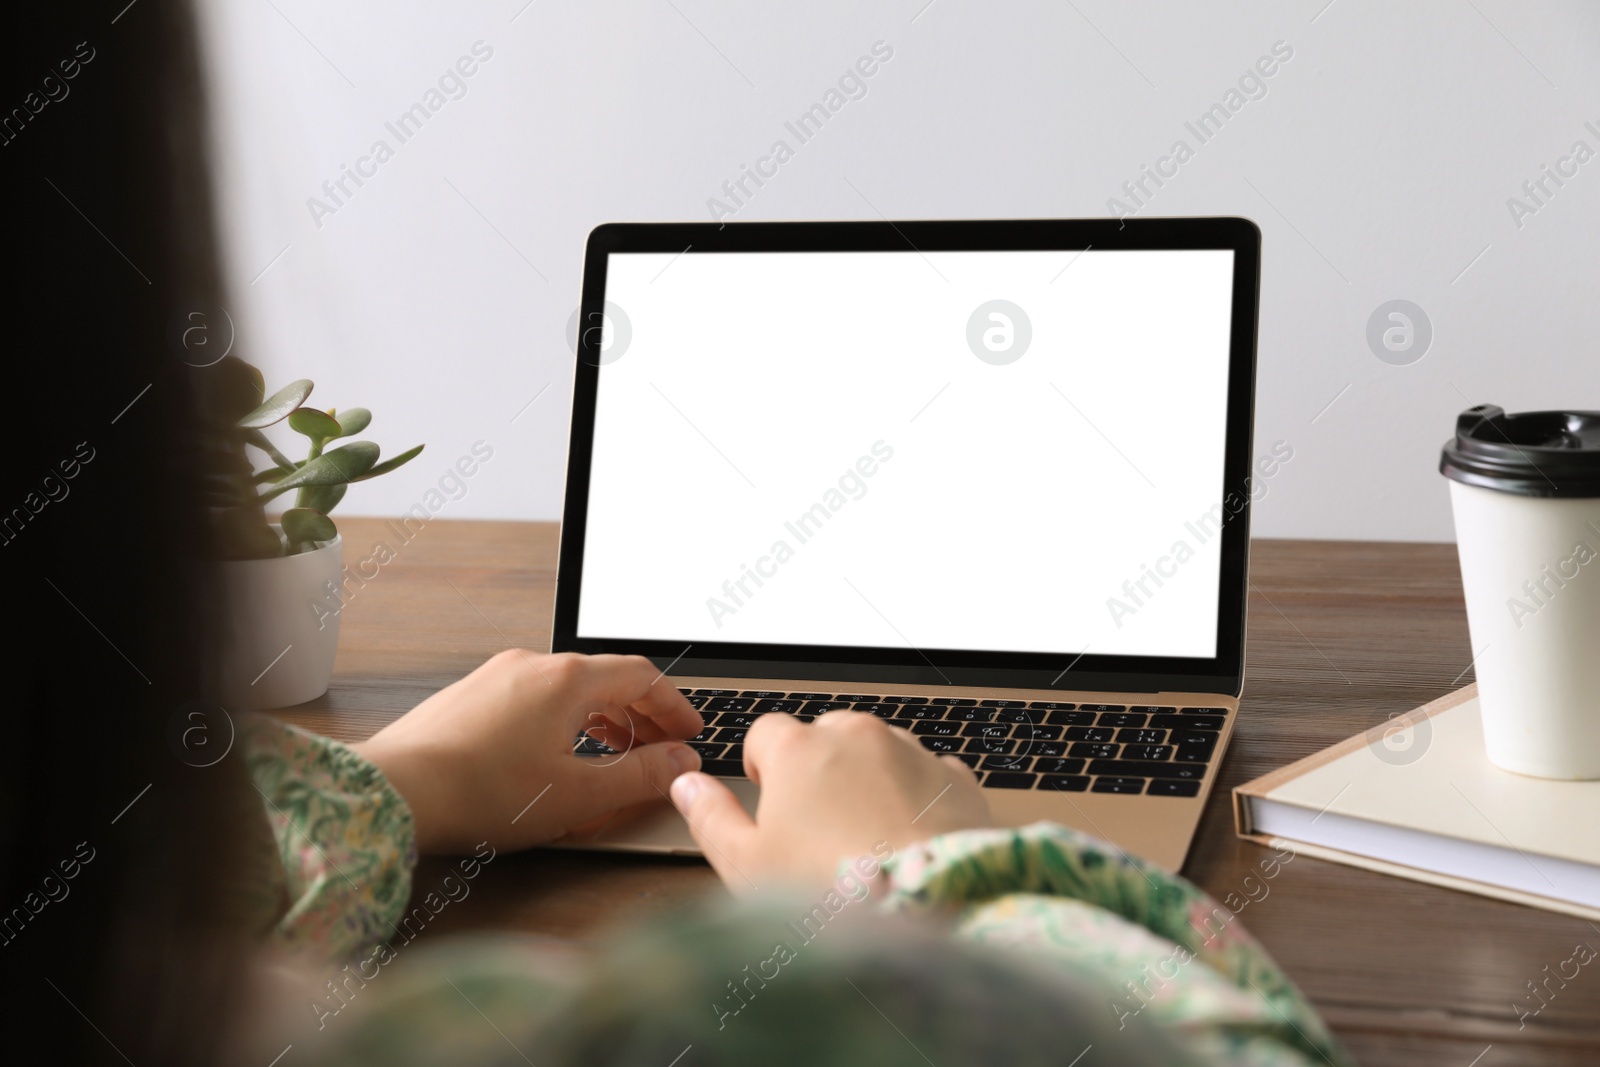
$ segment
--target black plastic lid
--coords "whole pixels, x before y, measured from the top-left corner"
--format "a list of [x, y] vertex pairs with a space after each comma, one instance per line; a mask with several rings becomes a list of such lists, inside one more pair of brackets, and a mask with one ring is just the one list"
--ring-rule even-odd
[[1565, 412], [1551, 411], [1508, 414], [1498, 406], [1485, 404], [1469, 408], [1458, 417], [1455, 438], [1443, 446], [1439, 471], [1455, 481], [1519, 495], [1558, 498], [1600, 498], [1600, 412]]

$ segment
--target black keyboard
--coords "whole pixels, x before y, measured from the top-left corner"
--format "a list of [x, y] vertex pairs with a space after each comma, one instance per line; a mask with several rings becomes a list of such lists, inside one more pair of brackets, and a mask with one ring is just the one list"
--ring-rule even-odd
[[[1158, 706], [883, 695], [875, 694], [681, 689], [704, 719], [704, 729], [688, 743], [701, 755], [703, 772], [717, 776], [744, 779], [743, 744], [746, 731], [761, 714], [782, 713], [807, 722], [830, 710], [852, 710], [882, 718], [890, 725], [907, 730], [932, 752], [957, 756], [972, 768], [984, 788], [1196, 797], [1228, 715], [1227, 708]], [[615, 754], [608, 746], [581, 734], [574, 745], [579, 755], [600, 756]]]

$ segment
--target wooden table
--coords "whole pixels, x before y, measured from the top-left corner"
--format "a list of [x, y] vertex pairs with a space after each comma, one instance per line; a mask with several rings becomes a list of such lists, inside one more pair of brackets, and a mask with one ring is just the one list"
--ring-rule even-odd
[[[1241, 915], [1363, 1064], [1500, 1067], [1600, 1063], [1600, 962], [1586, 967], [1520, 1028], [1513, 1004], [1534, 1005], [1529, 988], [1586, 942], [1600, 951], [1600, 929], [1576, 919], [1300, 857], [1283, 868]], [[1469, 682], [1471, 656], [1453, 545], [1259, 540], [1253, 545], [1246, 689], [1236, 732], [1184, 874], [1218, 897], [1246, 892], [1244, 880], [1269, 853], [1234, 836], [1229, 805], [1230, 788]], [[347, 562], [363, 558], [380, 539], [398, 552], [347, 604], [334, 685], [323, 699], [281, 713], [297, 725], [347, 741], [363, 738], [509, 643], [540, 651], [549, 648], [557, 536], [556, 524], [433, 520], [406, 544], [381, 520], [343, 519]], [[584, 943], [617, 921], [642, 921], [700, 895], [722, 892], [710, 870], [699, 860], [537, 851], [497, 859], [476, 884], [471, 905], [447, 909], [435, 923], [446, 930], [519, 930]], [[443, 876], [443, 866], [425, 861], [415, 883], [421, 895]]]

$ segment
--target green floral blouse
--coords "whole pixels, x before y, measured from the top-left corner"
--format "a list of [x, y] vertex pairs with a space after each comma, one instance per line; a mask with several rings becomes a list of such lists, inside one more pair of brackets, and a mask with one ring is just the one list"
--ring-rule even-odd
[[[702, 909], [645, 929], [625, 930], [590, 958], [533, 938], [455, 936], [410, 950], [418, 907], [436, 915], [494, 856], [485, 845], [438, 889], [411, 901], [416, 849], [410, 810], [377, 768], [344, 745], [260, 717], [244, 729], [244, 754], [273, 833], [277, 856], [257, 894], [269, 943], [317, 970], [318, 983], [288, 1017], [298, 1062], [407, 1064], [582, 1063], [759, 1063], [948, 1063], [1178, 1063], [1255, 1065], [1352, 1064], [1300, 992], [1235, 918], [1244, 901], [1217, 902], [1191, 884], [1073, 830], [1052, 824], [945, 834], [890, 855], [843, 864], [836, 890], [815, 901], [782, 899]], [[1261, 865], [1266, 879], [1295, 857], [1280, 851]]]

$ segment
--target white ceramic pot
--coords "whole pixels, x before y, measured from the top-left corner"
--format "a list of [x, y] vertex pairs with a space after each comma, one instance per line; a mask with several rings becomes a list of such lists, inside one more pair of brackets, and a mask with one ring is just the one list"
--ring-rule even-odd
[[339, 633], [338, 597], [330, 589], [337, 590], [342, 570], [342, 538], [338, 536], [307, 553], [257, 560], [225, 561], [219, 565], [229, 627], [222, 643], [223, 683], [231, 705], [246, 711], [283, 707], [310, 701], [325, 693], [331, 680]]

